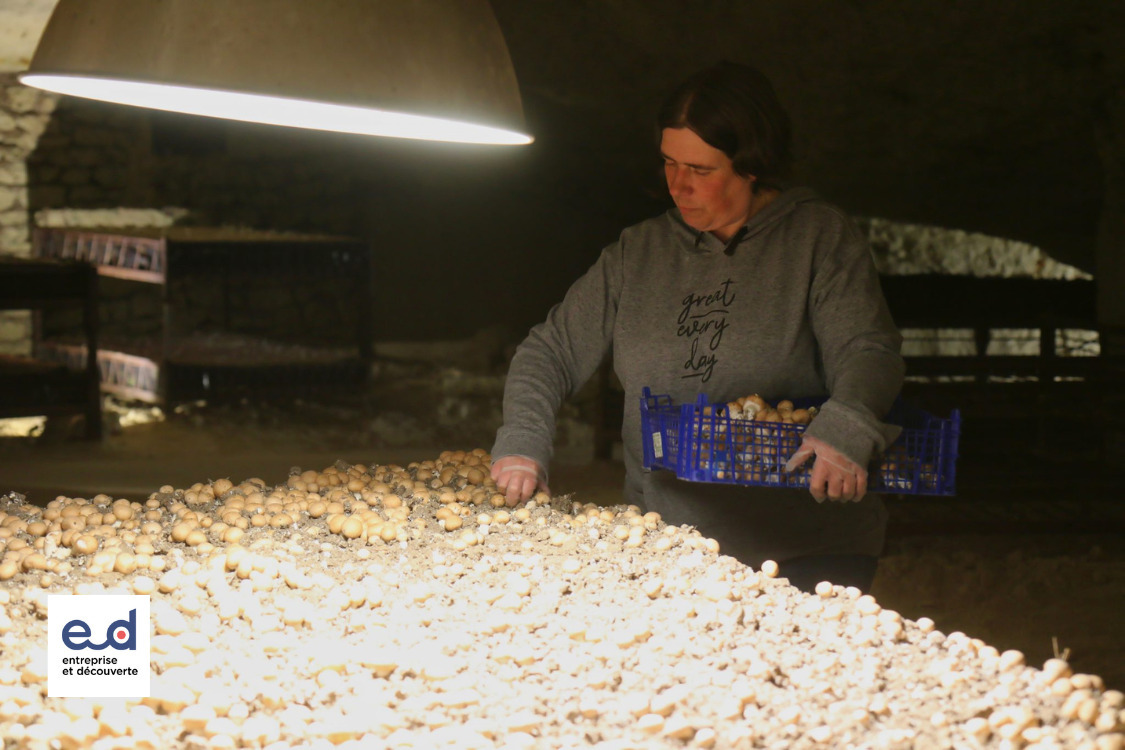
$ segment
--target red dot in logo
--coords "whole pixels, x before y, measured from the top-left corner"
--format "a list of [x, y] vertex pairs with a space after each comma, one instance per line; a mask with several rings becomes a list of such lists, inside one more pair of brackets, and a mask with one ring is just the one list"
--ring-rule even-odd
[[116, 640], [121, 641], [127, 637], [127, 633], [124, 629], [120, 629], [115, 632], [115, 636]]

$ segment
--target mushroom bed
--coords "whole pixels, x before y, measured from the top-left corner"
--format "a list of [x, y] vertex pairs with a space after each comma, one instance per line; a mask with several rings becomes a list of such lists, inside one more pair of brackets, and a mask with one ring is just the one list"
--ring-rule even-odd
[[[90, 499], [60, 497], [41, 509], [12, 494], [0, 506], [0, 733], [5, 747], [443, 747], [474, 748], [839, 747], [890, 748], [1006, 747], [1110, 749], [1124, 746], [1125, 696], [1056, 658], [1035, 669], [1016, 651], [1002, 652], [962, 633], [941, 633], [928, 619], [907, 620], [857, 590], [822, 584], [810, 595], [789, 586], [771, 562], [756, 571], [719, 552], [717, 542], [631, 506], [600, 507], [542, 494], [519, 508], [508, 509], [489, 476], [490, 456], [479, 449], [404, 466], [337, 465], [321, 471], [295, 471], [283, 485], [221, 479], [180, 490], [165, 485], [142, 504], [100, 495]], [[151, 594], [152, 697], [137, 699], [47, 698], [46, 619], [48, 593]]]

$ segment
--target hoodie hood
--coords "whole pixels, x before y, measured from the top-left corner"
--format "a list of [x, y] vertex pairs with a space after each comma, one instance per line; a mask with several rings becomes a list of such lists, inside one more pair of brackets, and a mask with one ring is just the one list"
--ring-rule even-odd
[[678, 208], [673, 208], [668, 211], [667, 216], [679, 231], [688, 233], [694, 240], [693, 245], [697, 251], [702, 253], [719, 252], [733, 253], [738, 245], [753, 238], [793, 211], [801, 204], [821, 201], [819, 196], [812, 188], [802, 186], [784, 189], [774, 201], [756, 214], [732, 237], [730, 241], [725, 243], [709, 232], [696, 230], [685, 222]]

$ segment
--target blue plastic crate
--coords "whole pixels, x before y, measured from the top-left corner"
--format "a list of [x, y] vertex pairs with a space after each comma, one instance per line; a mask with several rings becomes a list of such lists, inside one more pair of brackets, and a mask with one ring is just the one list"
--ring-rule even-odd
[[[667, 395], [653, 395], [647, 386], [640, 401], [644, 468], [671, 469], [678, 478], [693, 481], [787, 488], [808, 488], [812, 461], [790, 474], [783, 470], [784, 464], [800, 445], [804, 425], [730, 418], [726, 404], [711, 404], [702, 393], [695, 404], [675, 404]], [[955, 495], [956, 466], [961, 420], [957, 409], [946, 419], [938, 418], [898, 400], [884, 421], [904, 427], [901, 435], [877, 461], [879, 470], [869, 470], [868, 490], [875, 492], [928, 495]], [[793, 400], [797, 408], [820, 404], [823, 400]]]

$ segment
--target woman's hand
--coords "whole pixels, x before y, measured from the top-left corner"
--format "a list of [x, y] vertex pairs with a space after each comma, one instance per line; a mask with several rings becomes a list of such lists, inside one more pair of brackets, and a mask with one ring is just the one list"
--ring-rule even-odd
[[865, 496], [867, 485], [867, 472], [827, 443], [814, 437], [806, 435], [797, 451], [790, 457], [785, 466], [785, 472], [792, 472], [806, 462], [809, 457], [815, 454], [816, 458], [810, 477], [809, 489], [814, 498], [819, 502], [823, 502], [826, 498], [833, 501], [860, 501]]
[[546, 483], [545, 471], [537, 462], [524, 456], [510, 455], [493, 462], [491, 470], [491, 475], [500, 492], [504, 493], [508, 507], [514, 506], [529, 499], [539, 488], [549, 495], [550, 491]]

